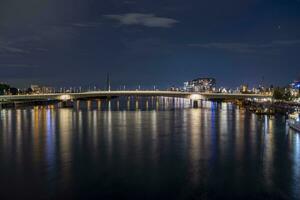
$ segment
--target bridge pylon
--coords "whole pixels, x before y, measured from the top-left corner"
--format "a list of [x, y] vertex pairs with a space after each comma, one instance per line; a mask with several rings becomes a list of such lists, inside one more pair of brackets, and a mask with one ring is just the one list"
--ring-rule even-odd
[[110, 77], [109, 73], [107, 73], [107, 81], [106, 85], [107, 83], [107, 89], [106, 87], [107, 91], [111, 91]]

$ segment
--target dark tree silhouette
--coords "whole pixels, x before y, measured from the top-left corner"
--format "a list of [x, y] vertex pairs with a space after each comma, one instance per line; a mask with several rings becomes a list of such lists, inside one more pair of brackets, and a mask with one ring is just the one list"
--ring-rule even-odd
[[19, 92], [20, 91], [16, 88], [10, 88], [9, 90], [10, 94], [15, 95], [17, 95]]
[[0, 82], [0, 95], [2, 95], [9, 90], [10, 86], [6, 84], [1, 84]]
[[286, 90], [285, 88], [276, 87], [274, 90], [273, 95], [274, 99], [279, 100], [284, 100], [288, 101], [291, 100], [292, 95], [291, 94], [290, 90]]

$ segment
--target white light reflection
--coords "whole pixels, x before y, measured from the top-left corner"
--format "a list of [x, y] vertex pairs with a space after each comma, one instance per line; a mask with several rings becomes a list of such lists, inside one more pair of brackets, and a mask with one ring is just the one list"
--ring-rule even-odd
[[101, 103], [102, 103], [100, 99], [97, 101], [97, 104], [98, 110], [101, 110], [102, 107]]
[[268, 116], [264, 116], [263, 132], [264, 138], [262, 145], [263, 153], [262, 157], [263, 165], [263, 170], [267, 186], [270, 187], [272, 187], [273, 183], [273, 179], [272, 175], [274, 170], [273, 161], [274, 163], [274, 136], [273, 123], [274, 123]]
[[134, 113], [134, 125], [135, 135], [136, 133], [135, 137], [137, 141], [136, 144], [137, 144], [137, 148], [140, 149], [142, 148], [142, 140], [143, 136], [142, 121], [142, 113], [141, 111], [137, 111], [135, 112]]
[[[16, 125], [15, 130], [16, 128], [15, 136], [14, 141], [15, 139], [16, 147], [16, 158], [18, 163], [21, 164], [22, 162], [22, 152], [22, 125], [21, 114], [21, 110], [17, 109], [14, 113], [16, 120]], [[21, 167], [19, 164], [18, 167]]]
[[292, 137], [293, 141], [291, 141], [292, 143], [292, 156], [293, 170], [292, 168], [293, 173], [292, 178], [293, 176], [293, 196], [295, 197], [299, 197], [300, 195], [300, 137], [299, 133], [294, 133], [296, 134], [291, 134], [290, 137]]
[[234, 138], [235, 144], [235, 155], [237, 160], [241, 160], [243, 159], [243, 155], [245, 143], [244, 137], [245, 139], [245, 114], [242, 110], [236, 109], [235, 114], [235, 136], [234, 134], [235, 140]]
[[98, 151], [98, 147], [97, 149], [99, 138], [98, 139], [99, 135], [99, 127], [98, 123], [100, 119], [100, 115], [101, 113], [99, 111], [95, 110], [92, 111], [88, 111], [91, 112], [92, 112], [92, 119], [93, 123], [92, 126], [88, 126], [91, 127], [92, 127], [92, 141], [93, 145], [95, 148], [94, 147], [95, 154], [94, 154], [97, 159]]
[[55, 127], [56, 123], [55, 118], [56, 120], [55, 112], [57, 111], [53, 110], [47, 109], [46, 118], [46, 149], [45, 154], [46, 152], [46, 157], [47, 163], [49, 167], [47, 168], [49, 173], [50, 178], [53, 178], [51, 174], [50, 173], [53, 169], [55, 166], [55, 159], [56, 145], [55, 138], [56, 140]]
[[[113, 143], [113, 129], [112, 125], [113, 127], [112, 120], [112, 112], [110, 108], [107, 112], [106, 110], [104, 117], [105, 117], [105, 121], [107, 125], [107, 131], [106, 135], [107, 133], [108, 148], [107, 152], [108, 154], [108, 158], [111, 159], [112, 159]], [[109, 108], [110, 106], [110, 100], [109, 102]]]
[[76, 112], [78, 113], [77, 119], [78, 131], [79, 135], [79, 139], [80, 145], [81, 145], [83, 134], [83, 122], [82, 111], [80, 110]]
[[72, 164], [72, 152], [71, 139], [73, 131], [72, 129], [73, 119], [72, 114], [72, 110], [68, 109], [61, 109], [60, 108], [58, 118], [59, 116], [59, 136], [58, 134], [59, 140], [59, 148], [60, 162], [62, 166], [62, 172], [63, 180], [67, 182], [71, 181], [70, 179], [71, 173], [70, 169]]
[[[123, 133], [119, 136], [122, 141], [121, 143], [120, 141], [120, 145], [123, 145], [119, 148], [121, 148], [122, 158], [125, 159], [127, 158], [128, 154], [128, 125], [129, 127], [127, 116], [130, 113], [126, 111], [122, 111], [124, 112], [118, 112], [118, 116], [119, 120], [118, 119], [119, 124], [119, 128], [121, 133]], [[123, 161], [126, 162], [126, 160]]]
[[201, 147], [202, 146], [200, 142], [201, 140], [200, 135], [201, 137], [201, 131], [200, 133], [201, 127], [201, 123], [200, 125], [201, 119], [201, 110], [197, 109], [192, 109], [189, 121], [189, 128], [190, 132], [189, 143], [189, 149], [190, 163], [189, 169], [191, 174], [192, 180], [192, 181], [195, 185], [198, 183], [199, 175], [199, 167], [200, 169], [199, 162], [200, 158], [201, 159], [200, 155]]

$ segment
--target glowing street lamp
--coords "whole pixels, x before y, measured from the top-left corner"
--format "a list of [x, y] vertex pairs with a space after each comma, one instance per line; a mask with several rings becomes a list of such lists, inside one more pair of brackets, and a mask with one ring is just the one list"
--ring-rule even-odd
[[67, 95], [62, 95], [58, 98], [61, 99], [59, 100], [66, 101], [71, 99], [71, 96], [66, 94]]
[[190, 97], [191, 100], [198, 100], [202, 99], [202, 95], [198, 94], [191, 94]]

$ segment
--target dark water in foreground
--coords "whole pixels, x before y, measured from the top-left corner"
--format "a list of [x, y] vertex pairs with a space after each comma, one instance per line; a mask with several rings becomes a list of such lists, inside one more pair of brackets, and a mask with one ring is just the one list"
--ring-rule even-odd
[[77, 109], [37, 108], [30, 109], [0, 110], [0, 199], [161, 199], [300, 199], [300, 135], [288, 129], [282, 117], [269, 118], [257, 116], [236, 108], [230, 104], [216, 104], [206, 103], [203, 108], [195, 109], [178, 106], [174, 109], [165, 108], [156, 110], [140, 111], [102, 111], [90, 106]]

